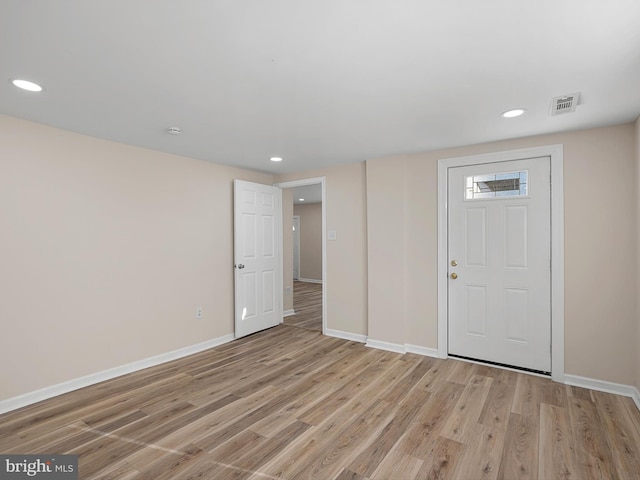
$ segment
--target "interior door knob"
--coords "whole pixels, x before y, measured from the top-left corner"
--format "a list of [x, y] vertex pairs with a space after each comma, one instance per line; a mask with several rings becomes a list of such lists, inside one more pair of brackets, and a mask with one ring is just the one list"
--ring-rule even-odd
[[242, 264], [238, 264], [237, 267], [239, 269], [243, 269], [246, 267]]
[[454, 280], [458, 278], [457, 274], [455, 273], [451, 273], [450, 278]]

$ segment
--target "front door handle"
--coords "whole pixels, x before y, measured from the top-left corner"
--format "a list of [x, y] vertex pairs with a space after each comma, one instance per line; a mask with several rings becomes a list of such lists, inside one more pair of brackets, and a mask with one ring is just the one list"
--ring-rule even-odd
[[454, 280], [458, 278], [458, 275], [455, 273], [451, 273], [450, 278]]

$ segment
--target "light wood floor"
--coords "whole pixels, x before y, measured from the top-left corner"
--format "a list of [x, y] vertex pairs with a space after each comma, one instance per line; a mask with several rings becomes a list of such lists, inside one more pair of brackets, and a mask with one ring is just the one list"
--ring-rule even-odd
[[320, 332], [322, 331], [322, 285], [313, 283], [294, 281], [294, 308], [296, 315], [285, 317], [284, 323], [290, 326], [294, 326]]
[[79, 453], [80, 479], [307, 479], [336, 480], [489, 479], [640, 479], [640, 415], [631, 399], [553, 383], [547, 379], [463, 362], [385, 352], [299, 328], [280, 326], [189, 357], [76, 391], [0, 417], [0, 453]]

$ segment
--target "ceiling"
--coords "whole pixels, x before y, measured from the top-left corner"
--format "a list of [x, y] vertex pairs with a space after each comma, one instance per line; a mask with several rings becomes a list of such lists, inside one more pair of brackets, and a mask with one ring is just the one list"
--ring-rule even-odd
[[[0, 113], [102, 138], [219, 163], [275, 173], [301, 171], [388, 155], [416, 152], [524, 136], [631, 122], [640, 114], [640, 1], [636, 0], [286, 0], [113, 0], [101, 2], [78, 0], [0, 0]], [[582, 100], [574, 113], [550, 117], [550, 98], [579, 91]], [[46, 89], [37, 94], [20, 91], [8, 82], [17, 77], [41, 83]], [[501, 112], [516, 107], [527, 108], [525, 115], [511, 120], [500, 117]], [[167, 135], [167, 127], [181, 127], [181, 136]], [[271, 155], [285, 158], [280, 164], [268, 161]]]
[[293, 204], [301, 204], [322, 203], [322, 187], [319, 183], [317, 184], [307, 185], [292, 188], [293, 192]]

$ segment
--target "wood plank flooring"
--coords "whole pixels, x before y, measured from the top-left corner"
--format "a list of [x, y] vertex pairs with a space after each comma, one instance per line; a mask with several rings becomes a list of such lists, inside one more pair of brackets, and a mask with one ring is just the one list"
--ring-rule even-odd
[[322, 285], [313, 283], [294, 281], [294, 305], [295, 315], [285, 317], [284, 322], [286, 325], [293, 326], [319, 332], [322, 332]]
[[640, 479], [640, 414], [631, 399], [557, 384], [544, 378], [453, 360], [442, 360], [410, 354], [403, 355], [367, 348], [358, 343], [327, 337], [305, 329], [282, 325], [195, 355], [86, 388], [0, 416], [0, 453], [79, 454], [80, 479], [248, 479], [397, 480], [430, 479]]

